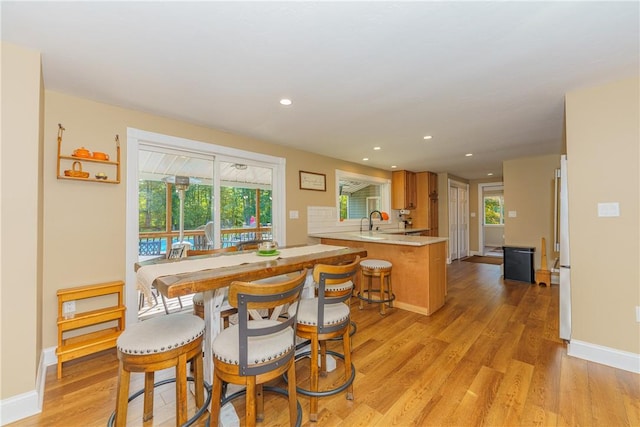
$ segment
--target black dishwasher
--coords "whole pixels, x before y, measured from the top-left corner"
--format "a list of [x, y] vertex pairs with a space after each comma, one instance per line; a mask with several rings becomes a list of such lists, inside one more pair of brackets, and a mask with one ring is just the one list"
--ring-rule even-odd
[[525, 247], [503, 246], [504, 264], [504, 279], [531, 283], [535, 283], [534, 260], [535, 247]]

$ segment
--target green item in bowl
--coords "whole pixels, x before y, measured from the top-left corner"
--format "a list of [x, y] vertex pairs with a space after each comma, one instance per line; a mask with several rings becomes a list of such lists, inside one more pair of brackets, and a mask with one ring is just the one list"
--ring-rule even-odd
[[271, 256], [278, 255], [280, 252], [278, 250], [274, 249], [269, 249], [271, 250], [260, 250], [256, 253], [260, 256]]

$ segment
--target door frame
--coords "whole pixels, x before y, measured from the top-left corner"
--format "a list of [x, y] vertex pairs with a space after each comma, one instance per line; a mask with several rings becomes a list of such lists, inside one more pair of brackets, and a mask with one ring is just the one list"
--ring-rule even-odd
[[492, 187], [502, 187], [503, 191], [503, 198], [504, 196], [504, 184], [502, 180], [498, 182], [478, 183], [478, 219], [478, 249], [477, 254], [484, 257], [484, 192], [485, 188]]
[[[163, 147], [212, 154], [217, 160], [238, 159], [256, 162], [270, 163], [273, 167], [272, 188], [273, 201], [272, 210], [273, 237], [275, 241], [286, 243], [286, 159], [282, 158], [218, 145], [214, 144], [156, 133], [133, 128], [127, 128], [126, 210], [125, 231], [126, 229], [125, 267], [126, 322], [130, 325], [138, 322], [138, 301], [135, 270], [134, 266], [138, 259], [138, 238], [139, 234], [138, 213], [139, 202], [138, 197], [138, 151], [141, 143]], [[219, 173], [214, 172], [214, 187], [215, 211], [219, 210], [219, 178]]]

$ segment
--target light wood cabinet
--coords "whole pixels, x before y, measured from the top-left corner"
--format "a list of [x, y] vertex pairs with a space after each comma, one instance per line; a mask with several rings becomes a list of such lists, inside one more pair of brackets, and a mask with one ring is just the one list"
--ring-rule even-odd
[[[125, 309], [123, 294], [124, 282], [120, 281], [103, 283], [57, 290], [58, 304], [58, 345], [56, 351], [57, 359], [57, 378], [60, 379], [62, 375], [62, 364], [67, 361], [115, 347], [117, 339], [125, 327]], [[109, 295], [116, 295], [116, 304], [84, 312], [76, 312], [70, 315], [64, 314], [64, 305], [68, 302], [92, 298], [100, 298]], [[83, 328], [87, 328], [90, 332], [83, 332]]]
[[446, 242], [441, 242], [430, 246], [429, 255], [429, 280], [431, 292], [429, 294], [429, 307], [436, 309], [444, 305], [447, 293], [446, 259], [447, 255], [446, 246]]
[[415, 209], [417, 206], [417, 188], [416, 173], [410, 171], [402, 170], [400, 171], [392, 171], [392, 209]]
[[438, 178], [437, 174], [432, 172], [428, 172], [428, 196], [429, 202], [428, 217], [428, 227], [430, 230], [429, 235], [435, 237], [439, 235], [438, 225], [439, 221], [438, 212]]
[[429, 172], [427, 172], [428, 180], [428, 192], [429, 198], [433, 198], [437, 199], [438, 197], [438, 177], [437, 173]]
[[[394, 307], [430, 316], [438, 310], [445, 304], [447, 292], [446, 259], [446, 240], [421, 246], [402, 245], [387, 243], [365, 242], [339, 239], [321, 238], [321, 243], [325, 244], [366, 249], [368, 259], [383, 259], [392, 263], [392, 285], [395, 296]], [[356, 284], [359, 290], [361, 285], [358, 277]]]
[[414, 228], [427, 228], [430, 230], [425, 234], [428, 236], [438, 237], [438, 197], [437, 174], [432, 172], [425, 171], [417, 173], [417, 207], [412, 213]]

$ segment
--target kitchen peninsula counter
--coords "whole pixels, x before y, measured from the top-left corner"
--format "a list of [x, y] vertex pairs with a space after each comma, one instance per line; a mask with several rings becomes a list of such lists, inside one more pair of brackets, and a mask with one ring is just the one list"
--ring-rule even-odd
[[366, 231], [362, 232], [344, 232], [314, 233], [309, 235], [309, 237], [354, 241], [359, 242], [373, 242], [383, 244], [403, 245], [414, 246], [422, 246], [434, 244], [447, 241], [447, 238], [439, 237], [420, 236], [403, 234], [411, 229], [399, 230], [386, 230], [371, 232]]
[[388, 233], [383, 230], [378, 232], [349, 232], [315, 233], [308, 235], [313, 239], [319, 239], [322, 244], [345, 246], [355, 248], [363, 248], [367, 251], [369, 259], [383, 259], [393, 263], [392, 278], [393, 291], [396, 297], [394, 307], [427, 315], [431, 315], [445, 304], [447, 289], [446, 266], [447, 242], [448, 238], [394, 234]]

